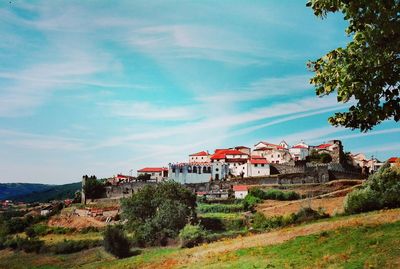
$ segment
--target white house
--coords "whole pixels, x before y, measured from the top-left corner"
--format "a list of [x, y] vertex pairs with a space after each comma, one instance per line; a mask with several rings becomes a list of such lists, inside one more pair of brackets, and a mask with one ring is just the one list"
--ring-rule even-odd
[[189, 155], [189, 163], [209, 163], [211, 162], [210, 155], [209, 153], [205, 151], [203, 151]]
[[264, 157], [270, 163], [284, 163], [288, 162], [292, 159], [289, 150], [285, 148], [282, 146], [261, 141], [254, 145], [253, 155]]
[[160, 182], [165, 179], [168, 178], [168, 168], [164, 167], [147, 167], [136, 171], [138, 172], [137, 173], [137, 176], [146, 175], [150, 175], [150, 180], [153, 180], [157, 182]]
[[270, 167], [267, 161], [264, 157], [256, 156], [252, 156], [248, 163], [249, 167], [248, 177], [249, 176], [250, 177], [265, 176], [270, 175]]
[[304, 146], [305, 145], [298, 144], [289, 149], [290, 154], [293, 160], [297, 161], [300, 160], [305, 160], [308, 155], [309, 155], [309, 151], [308, 147]]
[[203, 183], [214, 181], [222, 180], [226, 178], [228, 174], [228, 165], [224, 163], [218, 162], [212, 163], [185, 163], [169, 164], [169, 173], [168, 171], [169, 179], [173, 180], [182, 184]]
[[211, 157], [211, 162], [213, 163], [217, 163], [228, 164], [229, 170], [229, 174], [233, 176], [238, 176], [247, 177], [248, 175], [248, 167], [247, 163], [249, 158], [249, 155], [241, 151], [234, 149], [217, 149], [213, 155]]
[[248, 186], [244, 185], [234, 185], [233, 188], [235, 199], [243, 199], [247, 196], [248, 192]]

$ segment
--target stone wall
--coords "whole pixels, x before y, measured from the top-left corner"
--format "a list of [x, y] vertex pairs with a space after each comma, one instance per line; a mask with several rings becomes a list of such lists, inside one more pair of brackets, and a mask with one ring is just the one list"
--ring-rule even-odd
[[106, 197], [109, 198], [117, 198], [128, 197], [139, 190], [140, 189], [147, 185], [154, 185], [158, 183], [152, 182], [132, 182], [130, 183], [123, 183], [119, 185], [115, 186], [107, 186], [106, 189]]

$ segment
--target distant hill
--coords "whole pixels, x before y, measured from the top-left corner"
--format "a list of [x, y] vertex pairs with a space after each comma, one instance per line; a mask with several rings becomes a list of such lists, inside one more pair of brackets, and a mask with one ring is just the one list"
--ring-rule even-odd
[[61, 185], [35, 184], [25, 183], [6, 183], [4, 184], [0, 183], [0, 200], [4, 200], [7, 199], [15, 201], [30, 202], [46, 202], [52, 200], [59, 200], [69, 198], [73, 198], [76, 191], [81, 189], [81, 182], [76, 182], [78, 183], [73, 183]]

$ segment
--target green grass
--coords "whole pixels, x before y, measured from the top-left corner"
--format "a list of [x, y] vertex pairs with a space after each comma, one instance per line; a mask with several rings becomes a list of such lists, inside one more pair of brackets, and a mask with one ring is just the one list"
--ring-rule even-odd
[[142, 254], [128, 258], [119, 260], [115, 259], [111, 261], [105, 261], [107, 262], [102, 261], [86, 265], [82, 268], [96, 269], [105, 268], [141, 268], [142, 265], [147, 264], [153, 264], [161, 261], [166, 258], [170, 255], [180, 250], [180, 248], [154, 248], [145, 250]]
[[196, 264], [192, 264], [186, 268], [347, 268], [351, 269], [362, 268], [399, 268], [400, 264], [400, 222], [373, 227], [362, 227], [341, 229], [329, 232], [324, 232], [320, 234], [300, 237], [282, 244], [264, 247], [241, 249], [233, 252], [229, 252], [214, 258]]

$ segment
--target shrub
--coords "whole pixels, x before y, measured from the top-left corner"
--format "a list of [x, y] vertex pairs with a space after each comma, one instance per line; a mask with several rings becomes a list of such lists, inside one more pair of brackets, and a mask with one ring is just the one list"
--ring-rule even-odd
[[261, 202], [263, 200], [250, 194], [248, 194], [243, 200], [243, 206], [245, 210], [253, 210], [256, 204]]
[[200, 204], [197, 209], [198, 212], [201, 213], [231, 213], [240, 212], [244, 210], [244, 208], [243, 204]]
[[369, 188], [365, 188], [363, 189], [355, 190], [348, 194], [345, 199], [344, 204], [344, 209], [346, 213], [351, 214], [366, 212], [379, 209], [382, 207], [382, 202], [380, 201], [378, 193], [373, 191]]
[[255, 229], [262, 230], [264, 230], [276, 228], [282, 226], [283, 226], [283, 217], [281, 216], [276, 216], [268, 218], [263, 214], [259, 212], [258, 212], [254, 214], [253, 219], [252, 227]]
[[316, 220], [329, 217], [329, 215], [325, 213], [322, 209], [320, 209], [317, 211], [309, 207], [303, 207], [295, 214], [293, 218], [296, 223], [307, 222], [307, 221]]
[[384, 164], [375, 174], [371, 175], [367, 181], [364, 184], [361, 189], [355, 190], [347, 195], [344, 204], [345, 213], [350, 214], [365, 212], [385, 208], [393, 208], [400, 207], [400, 173], [395, 169], [390, 168], [390, 164]]
[[293, 191], [284, 192], [280, 190], [274, 189], [269, 189], [266, 191], [261, 190], [263, 189], [257, 188], [251, 188], [249, 192], [251, 195], [260, 199], [263, 199], [279, 200], [283, 201], [294, 200], [300, 199], [300, 195], [297, 193]]
[[193, 247], [205, 241], [206, 233], [200, 225], [192, 225], [188, 224], [180, 231], [179, 236], [181, 243], [181, 247], [184, 248], [188, 248]]
[[28, 253], [33, 252], [39, 253], [41, 249], [44, 245], [44, 242], [41, 240], [36, 239], [38, 238], [22, 238], [18, 236], [14, 237], [16, 238], [10, 238], [4, 242], [3, 243], [3, 247], [8, 247], [14, 250], [19, 251], [23, 250]]
[[66, 254], [73, 253], [81, 251], [85, 249], [88, 249], [102, 245], [102, 241], [100, 240], [78, 240], [80, 241], [72, 240], [63, 240], [65, 241], [52, 245], [48, 250], [56, 254]]
[[106, 251], [110, 253], [119, 258], [122, 258], [130, 256], [130, 243], [123, 231], [120, 227], [116, 226], [108, 226], [105, 231], [104, 234], [104, 247]]

